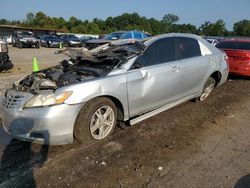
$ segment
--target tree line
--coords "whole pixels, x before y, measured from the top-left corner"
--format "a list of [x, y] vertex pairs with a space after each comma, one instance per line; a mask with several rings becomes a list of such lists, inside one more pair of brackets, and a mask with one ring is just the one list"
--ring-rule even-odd
[[78, 33], [99, 34], [108, 33], [119, 30], [139, 30], [147, 32], [154, 35], [165, 33], [173, 32], [190, 33], [208, 36], [245, 36], [250, 37], [250, 20], [242, 20], [234, 24], [233, 31], [228, 31], [225, 26], [225, 22], [221, 19], [213, 23], [209, 21], [204, 22], [200, 27], [190, 24], [178, 24], [179, 18], [177, 15], [172, 14], [168, 14], [164, 15], [162, 19], [158, 20], [154, 18], [147, 18], [136, 13], [125, 13], [119, 16], [113, 17], [109, 17], [105, 20], [94, 18], [92, 21], [79, 19], [73, 16], [66, 20], [62, 17], [51, 17], [40, 11], [35, 14], [31, 12], [26, 15], [26, 19], [21, 21], [20, 20], [12, 21], [4, 19], [0, 19], [0, 24], [5, 25], [15, 25], [25, 27], [29, 27], [51, 29], [57, 29], [61, 30], [65, 32]]

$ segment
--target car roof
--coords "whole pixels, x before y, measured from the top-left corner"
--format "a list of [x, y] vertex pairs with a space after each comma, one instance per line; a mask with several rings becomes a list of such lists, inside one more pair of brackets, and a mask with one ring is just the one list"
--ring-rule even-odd
[[108, 34], [117, 33], [124, 33], [128, 31], [123, 30], [125, 31], [120, 30], [122, 31], [115, 31], [111, 33]]
[[192, 38], [198, 41], [204, 45], [214, 54], [220, 53], [221, 51], [215, 47], [213, 45], [203, 38], [199, 36], [194, 34], [180, 33], [166, 33], [168, 34], [163, 34], [155, 36], [154, 36], [150, 38], [143, 43], [147, 46], [148, 46], [154, 42], [155, 41], [162, 38], [173, 37], [183, 37]]

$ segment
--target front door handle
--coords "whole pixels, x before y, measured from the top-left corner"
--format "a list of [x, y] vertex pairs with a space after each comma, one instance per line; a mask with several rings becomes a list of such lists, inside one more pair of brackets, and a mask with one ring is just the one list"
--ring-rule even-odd
[[175, 65], [172, 69], [173, 72], [179, 72], [180, 71], [180, 67], [176, 66]]

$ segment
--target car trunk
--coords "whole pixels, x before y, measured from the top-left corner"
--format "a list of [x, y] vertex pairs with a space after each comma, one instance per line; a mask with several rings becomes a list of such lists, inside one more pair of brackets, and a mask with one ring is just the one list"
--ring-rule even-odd
[[226, 53], [228, 57], [229, 66], [230, 70], [230, 72], [237, 72], [241, 70], [242, 68], [247, 69], [248, 66], [250, 71], [250, 51], [248, 50], [237, 50], [223, 49]]
[[226, 53], [229, 58], [229, 61], [230, 65], [236, 65], [245, 64], [250, 62], [250, 51], [246, 50], [235, 50], [223, 49]]

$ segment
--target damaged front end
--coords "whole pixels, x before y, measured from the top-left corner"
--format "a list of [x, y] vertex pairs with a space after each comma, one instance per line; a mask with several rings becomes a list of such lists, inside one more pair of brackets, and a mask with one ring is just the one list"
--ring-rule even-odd
[[136, 42], [135, 43], [122, 45], [121, 46], [113, 45], [105, 46], [96, 50], [92, 51], [71, 50], [71, 49], [60, 51], [58, 52], [66, 54], [71, 57], [71, 59], [62, 61], [59, 65], [43, 70], [33, 73], [29, 75], [20, 81], [16, 82], [13, 86], [15, 90], [29, 92], [36, 94], [40, 94], [44, 91], [54, 91], [61, 87], [68, 85], [74, 84], [88, 80], [107, 76], [114, 68], [118, 68], [122, 65], [129, 59], [136, 56], [141, 53], [146, 48], [143, 44]]

